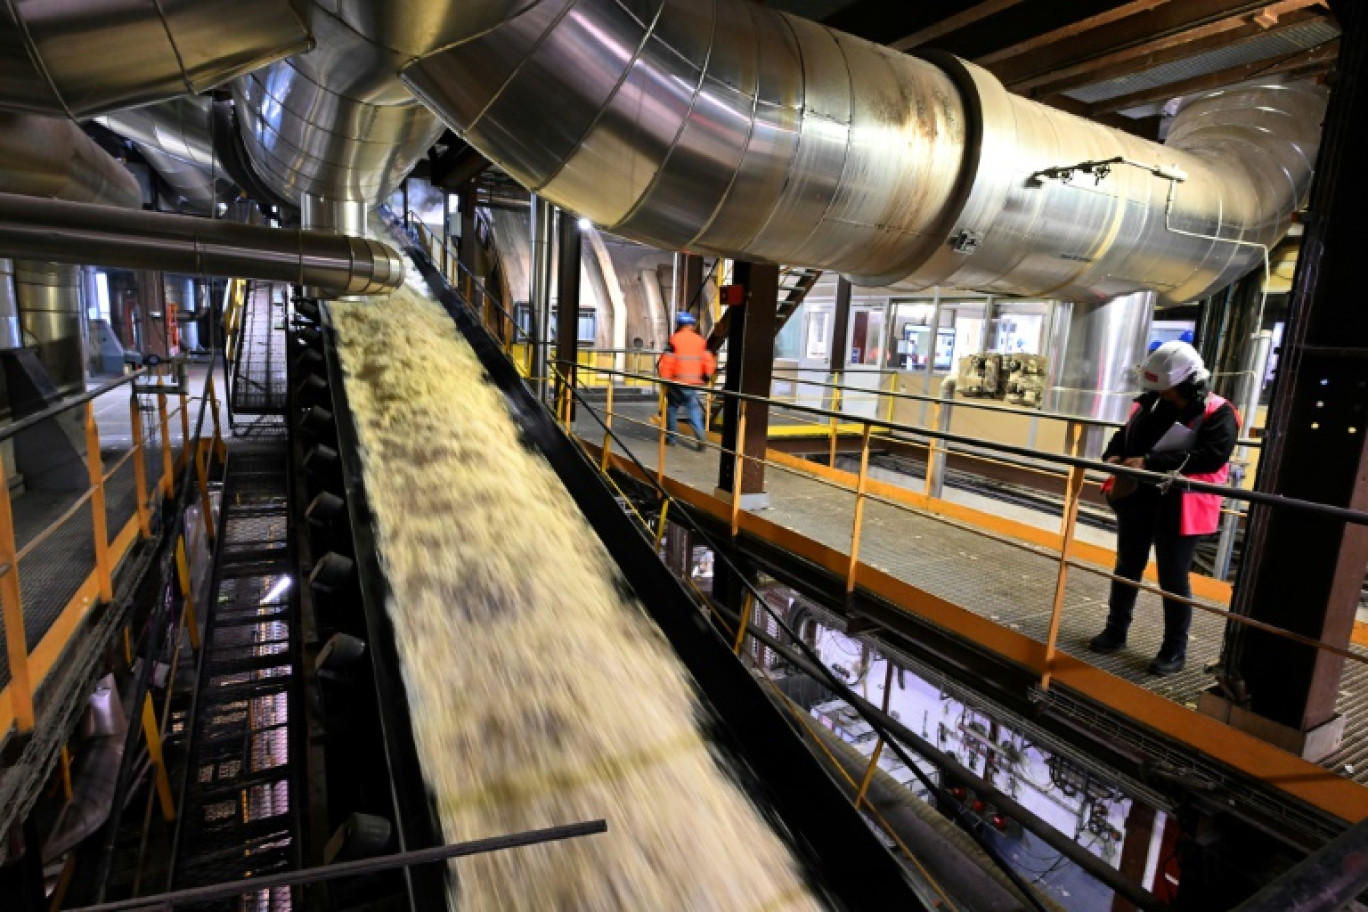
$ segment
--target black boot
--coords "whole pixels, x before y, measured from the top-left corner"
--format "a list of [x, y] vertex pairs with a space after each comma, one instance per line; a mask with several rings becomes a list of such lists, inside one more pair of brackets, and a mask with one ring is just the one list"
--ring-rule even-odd
[[1158, 676], [1166, 676], [1174, 674], [1182, 670], [1185, 664], [1185, 649], [1181, 646], [1171, 646], [1165, 642], [1158, 654], [1150, 664], [1148, 669], [1149, 673]]
[[1126, 632], [1108, 624], [1102, 633], [1094, 637], [1089, 644], [1089, 649], [1093, 652], [1101, 654], [1113, 654], [1126, 646]]

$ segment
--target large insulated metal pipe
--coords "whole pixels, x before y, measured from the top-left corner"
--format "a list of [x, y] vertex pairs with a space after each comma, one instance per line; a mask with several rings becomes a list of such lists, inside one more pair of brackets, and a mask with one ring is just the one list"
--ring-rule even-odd
[[14, 193], [135, 208], [142, 205], [142, 192], [136, 178], [69, 119], [0, 112], [0, 193]]
[[255, 171], [274, 192], [298, 206], [311, 196], [320, 199], [311, 204], [316, 212], [337, 203], [357, 202], [372, 206], [388, 196], [443, 131], [439, 120], [412, 97], [396, 77], [404, 58], [357, 33], [331, 11], [313, 6], [310, 23], [318, 39], [318, 50], [274, 63], [235, 81], [233, 89], [242, 138]]
[[[728, 0], [543, 0], [490, 0], [474, 4], [486, 29], [453, 38], [451, 46], [419, 54], [402, 72], [403, 81], [469, 143], [533, 191], [622, 235], [664, 247], [837, 269], [863, 283], [914, 282], [1093, 302], [1144, 289], [1174, 301], [1197, 299], [1251, 268], [1285, 228], [1309, 183], [1325, 98], [1317, 86], [1272, 86], [1225, 91], [1188, 106], [1173, 125], [1168, 146], [1157, 145], [1012, 95], [988, 71], [946, 55], [919, 60], [757, 4]], [[1101, 178], [1068, 171], [1071, 165], [1124, 157]], [[1047, 174], [1076, 174], [1068, 183]]]
[[14, 264], [10, 259], [0, 258], [0, 350], [7, 350], [21, 347], [22, 343], [20, 329], [16, 291], [14, 280]]
[[0, 255], [127, 268], [260, 279], [310, 285], [345, 294], [373, 294], [398, 288], [405, 274], [399, 254], [385, 244], [362, 238], [245, 225], [193, 217], [0, 194]]
[[[1137, 292], [1102, 303], [1057, 302], [1049, 350], [1051, 354], [1043, 407], [1048, 412], [1115, 421], [1124, 420], [1138, 385], [1137, 367], [1144, 361], [1157, 295], [1152, 292]], [[1095, 457], [1101, 452], [1089, 443]]]
[[290, 0], [203, 0], [169, 3], [159, 0], [79, 0], [57, 3], [46, 0], [12, 0], [0, 5], [0, 109], [80, 118], [205, 90], [282, 57], [305, 50], [312, 45], [306, 25]]
[[100, 123], [127, 138], [183, 201], [183, 208], [202, 214], [210, 214], [218, 203], [230, 200], [235, 194], [235, 186], [216, 159], [211, 127], [211, 101], [205, 96], [187, 95], [165, 103], [118, 111], [95, 119]]
[[61, 397], [76, 395], [85, 391], [85, 338], [81, 291], [81, 267], [70, 262], [61, 263], [20, 260], [15, 263], [16, 296], [24, 346], [33, 347]]

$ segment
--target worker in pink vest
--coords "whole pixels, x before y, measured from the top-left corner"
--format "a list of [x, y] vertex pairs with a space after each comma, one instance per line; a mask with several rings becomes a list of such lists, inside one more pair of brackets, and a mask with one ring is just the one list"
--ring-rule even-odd
[[[1150, 352], [1141, 370], [1144, 393], [1135, 400], [1126, 425], [1115, 433], [1103, 455], [1106, 462], [1162, 473], [1174, 473], [1199, 481], [1222, 485], [1228, 480], [1228, 462], [1238, 437], [1239, 418], [1230, 402], [1208, 390], [1209, 375], [1198, 352], [1184, 341], [1167, 342]], [[1167, 593], [1190, 599], [1189, 573], [1199, 539], [1218, 530], [1222, 499], [1219, 495], [1181, 491], [1181, 484], [1167, 487], [1113, 477], [1103, 488], [1118, 517], [1116, 576], [1139, 582], [1154, 547], [1160, 587]], [[1172, 675], [1184, 668], [1192, 607], [1180, 601], [1164, 598], [1164, 640], [1148, 671], [1156, 675]], [[1089, 643], [1094, 652], [1110, 654], [1124, 648], [1139, 590], [1122, 582], [1112, 582], [1106, 628]]]

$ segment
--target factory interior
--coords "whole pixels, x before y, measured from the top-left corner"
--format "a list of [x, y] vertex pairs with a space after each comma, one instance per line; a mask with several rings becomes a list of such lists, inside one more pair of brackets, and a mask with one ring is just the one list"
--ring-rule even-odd
[[[7, 0], [0, 21], [0, 910], [271, 912], [789, 910], [1332, 912], [1368, 908], [1368, 321], [1354, 273], [1368, 188], [1350, 150], [1368, 146], [1368, 4], [1359, 0], [981, 0]], [[1212, 465], [1199, 454], [1234, 412]]]

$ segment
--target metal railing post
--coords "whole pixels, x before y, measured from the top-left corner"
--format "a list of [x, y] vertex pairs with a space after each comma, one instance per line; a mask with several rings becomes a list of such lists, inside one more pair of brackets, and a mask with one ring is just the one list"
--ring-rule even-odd
[[747, 401], [743, 400], [738, 403], [738, 418], [733, 470], [730, 524], [730, 534], [734, 539], [739, 531], [739, 519], [742, 496], [742, 479], [744, 467], [744, 459], [743, 452], [745, 444], [746, 409]]
[[747, 589], [738, 621], [736, 636], [733, 645], [733, 653], [739, 657], [742, 653], [745, 637], [750, 620], [754, 610], [754, 594]]
[[667, 435], [667, 389], [662, 385], [659, 395], [659, 408], [660, 428], [658, 440], [658, 454], [657, 483], [663, 485], [665, 474]]
[[164, 496], [168, 500], [174, 495], [174, 475], [171, 463], [171, 449], [169, 433], [169, 420], [165, 394], [158, 392], [157, 397], [160, 432], [160, 445], [162, 461], [161, 483]]
[[183, 392], [179, 395], [180, 408], [179, 412], [181, 421], [182, 439], [182, 451], [177, 465], [186, 464], [189, 458], [190, 426], [188, 408], [190, 399], [187, 393]]
[[865, 503], [872, 424], [865, 422], [862, 431], [862, 441], [859, 472], [856, 490], [856, 498], [849, 558], [846, 581], [846, 589], [847, 595], [855, 590], [856, 574], [861, 540], [863, 512]]
[[[881, 731], [862, 780], [858, 788], [854, 803], [855, 810], [859, 810], [864, 802], [885, 743], [885, 737]], [[890, 701], [893, 670], [893, 662], [885, 655], [886, 669], [886, 675], [881, 709], [883, 713], [887, 714]]]
[[193, 582], [189, 566], [184, 534], [178, 535], [176, 555], [177, 572], [185, 609], [185, 623], [188, 628], [191, 648], [197, 654], [200, 648], [200, 638], [193, 592]]
[[207, 405], [211, 410], [210, 415], [212, 421], [213, 431], [212, 443], [216, 454], [221, 456], [224, 451], [224, 446], [220, 420], [220, 404], [217, 395], [212, 369], [207, 378], [204, 391], [205, 400]]
[[88, 469], [91, 488], [91, 510], [97, 579], [101, 601], [107, 603], [113, 600], [112, 571], [110, 563], [104, 481], [98, 429], [95, 419], [93, 400], [87, 402], [85, 423]]
[[208, 488], [208, 464], [210, 448], [203, 446], [203, 441], [199, 441], [195, 449], [195, 465], [201, 503], [201, 514], [206, 536], [206, 542], [212, 545], [216, 536], [211, 497]]
[[[136, 509], [139, 525], [140, 537], [144, 539], [151, 538], [149, 502], [150, 494], [147, 485], [145, 447], [139, 398], [135, 391], [130, 400], [130, 420], [131, 424], [134, 468]], [[185, 452], [189, 455], [188, 447]]]
[[0, 460], [0, 606], [3, 610], [4, 631], [10, 675], [9, 690], [12, 713], [18, 732], [29, 732], [35, 728], [35, 717], [20, 585], [17, 551], [9, 491], [3, 460]]
[[612, 424], [614, 387], [610, 377], [610, 382], [607, 388], [606, 408], [604, 418], [604, 425], [605, 429], [601, 456], [600, 471], [606, 473], [610, 463], [612, 441], [611, 428]]
[[[1059, 565], [1045, 648], [1044, 668], [1041, 681], [1041, 689], [1048, 689], [1057, 652], [1057, 642], [1063, 604], [1066, 592], [1070, 554], [1075, 536], [1081, 491], [1084, 483], [1085, 471], [1081, 466], [1071, 466], [1068, 474], [1064, 512], [1062, 523]], [[1071, 456], [1077, 456], [1082, 449], [1085, 431], [1081, 424], [1070, 422], [1067, 431], [1067, 448]]]
[[885, 416], [885, 420], [888, 424], [892, 424], [894, 419], [894, 415], [897, 398], [896, 399], [898, 373], [894, 371], [889, 374], [888, 402]]
[[174, 822], [176, 815], [169, 776], [166, 769], [162, 749], [162, 744], [151, 694], [145, 694], [141, 718], [148, 749], [149, 758], [155, 770], [154, 781], [163, 817], [166, 822]]
[[[830, 420], [829, 439], [829, 457], [828, 466], [834, 468], [836, 464], [837, 444], [839, 420], [839, 415], [833, 414]], [[840, 411], [842, 390], [838, 388], [832, 392], [831, 412], [836, 413]], [[839, 384], [839, 373], [834, 373], [833, 376]]]
[[[947, 448], [946, 442], [934, 437], [929, 441], [926, 480], [926, 493], [929, 498], [940, 499], [943, 493]], [[933, 430], [943, 433], [948, 433], [953, 413], [953, 401], [956, 388], [956, 380], [952, 377], [942, 382], [941, 397], [933, 405]]]

